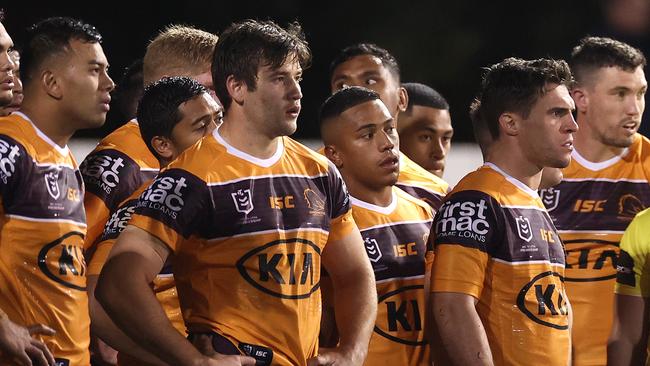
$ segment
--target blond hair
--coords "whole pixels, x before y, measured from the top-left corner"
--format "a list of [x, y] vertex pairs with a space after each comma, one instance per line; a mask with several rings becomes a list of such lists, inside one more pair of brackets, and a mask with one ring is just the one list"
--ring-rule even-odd
[[158, 80], [164, 76], [189, 76], [203, 73], [210, 70], [214, 49], [218, 39], [216, 35], [193, 27], [181, 25], [170, 25], [161, 31], [150, 43], [147, 48], [143, 63], [143, 76], [145, 85]]

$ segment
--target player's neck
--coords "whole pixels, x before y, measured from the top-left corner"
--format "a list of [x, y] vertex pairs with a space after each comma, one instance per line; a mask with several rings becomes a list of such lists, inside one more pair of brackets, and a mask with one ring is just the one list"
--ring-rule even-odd
[[385, 186], [377, 188], [373, 188], [365, 186], [358, 182], [349, 179], [345, 180], [350, 195], [351, 195], [357, 199], [376, 206], [387, 207], [391, 205], [393, 197], [392, 192], [392, 186]]
[[282, 136], [270, 137], [261, 132], [254, 126], [245, 119], [230, 115], [225, 117], [223, 122], [218, 130], [219, 135], [230, 145], [239, 150], [255, 157], [262, 159], [267, 159], [272, 157], [277, 151], [279, 142], [280, 144]]
[[605, 144], [601, 140], [597, 138], [593, 130], [590, 128], [588, 123], [579, 123], [580, 129], [577, 133], [574, 134], [574, 147], [579, 154], [585, 159], [591, 162], [597, 163], [606, 161], [620, 155], [624, 152], [625, 148], [617, 147]]
[[34, 101], [25, 98], [21, 107], [20, 112], [24, 113], [41, 132], [45, 134], [48, 138], [61, 147], [65, 147], [74, 133], [74, 130], [66, 127], [71, 125], [70, 121], [66, 121], [61, 117], [59, 112], [54, 108], [44, 108], [40, 106]]
[[487, 161], [495, 165], [510, 176], [521, 182], [533, 190], [537, 190], [541, 181], [542, 169], [531, 162], [526, 160], [520, 152], [516, 153], [508, 149], [496, 147], [490, 151], [489, 158]]

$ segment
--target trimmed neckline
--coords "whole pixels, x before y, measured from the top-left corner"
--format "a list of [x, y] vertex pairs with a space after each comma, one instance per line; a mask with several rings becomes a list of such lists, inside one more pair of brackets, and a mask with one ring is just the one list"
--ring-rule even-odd
[[214, 138], [221, 144], [226, 147], [226, 151], [230, 154], [238, 157], [253, 164], [266, 168], [270, 167], [277, 163], [281, 158], [284, 152], [284, 140], [285, 139], [281, 138], [277, 145], [276, 152], [270, 157], [266, 159], [262, 159], [254, 156], [238, 149], [233, 146], [226, 141], [219, 133], [219, 128], [216, 128], [213, 133]]
[[369, 210], [377, 212], [381, 214], [388, 215], [395, 211], [397, 204], [398, 199], [395, 190], [391, 188], [391, 203], [387, 206], [381, 206], [369, 203], [362, 200], [356, 198], [350, 195], [350, 200], [352, 204]]
[[600, 162], [592, 162], [588, 160], [579, 153], [577, 149], [574, 149], [572, 153], [572, 158], [576, 160], [579, 164], [592, 171], [597, 171], [605, 169], [614, 165], [624, 158], [629, 152], [629, 147], [624, 149], [622, 153], [607, 160]]
[[524, 192], [534, 198], [539, 198], [538, 192], [534, 190], [519, 180], [513, 177], [504, 171], [493, 163], [489, 162], [485, 162], [484, 165], [492, 169], [503, 176], [511, 183]]
[[67, 144], [63, 147], [57, 144], [36, 126], [30, 118], [22, 112], [16, 111], [11, 114], [15, 114], [27, 121], [34, 129], [37, 135], [44, 141], [55, 149], [59, 153], [63, 156], [67, 156], [70, 152], [69, 148]]

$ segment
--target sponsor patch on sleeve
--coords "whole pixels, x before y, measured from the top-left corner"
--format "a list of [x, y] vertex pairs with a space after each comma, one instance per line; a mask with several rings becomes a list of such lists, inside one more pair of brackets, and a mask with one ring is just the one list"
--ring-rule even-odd
[[617, 263], [616, 268], [617, 273], [616, 278], [617, 283], [633, 287], [636, 287], [636, 280], [634, 270], [634, 261], [632, 257], [625, 250], [621, 250], [619, 256]]

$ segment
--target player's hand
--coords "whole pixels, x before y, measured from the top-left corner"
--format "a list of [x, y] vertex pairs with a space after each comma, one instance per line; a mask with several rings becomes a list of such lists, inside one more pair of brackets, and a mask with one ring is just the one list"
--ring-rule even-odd
[[352, 352], [347, 352], [339, 348], [319, 348], [319, 355], [308, 360], [307, 366], [327, 366], [331, 365], [344, 366], [358, 366], [362, 365], [366, 358]]
[[32, 335], [39, 334], [51, 336], [55, 334], [54, 330], [44, 325], [38, 324], [26, 328], [13, 322], [5, 316], [0, 318], [0, 350], [8, 355], [13, 357], [15, 362], [19, 365], [24, 366], [54, 366], [55, 362], [54, 357], [44, 343], [32, 337]]

